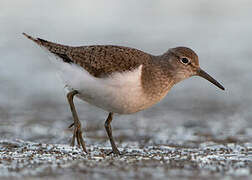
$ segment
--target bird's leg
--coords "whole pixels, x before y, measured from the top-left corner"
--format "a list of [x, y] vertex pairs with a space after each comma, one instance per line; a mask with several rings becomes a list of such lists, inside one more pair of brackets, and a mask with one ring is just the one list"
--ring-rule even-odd
[[112, 147], [112, 151], [114, 154], [118, 154], [119, 155], [120, 153], [116, 146], [112, 135], [112, 131], [110, 123], [112, 122], [113, 117], [113, 113], [110, 112], [107, 118], [107, 120], [106, 120], [104, 125], [108, 136]]
[[71, 144], [71, 146], [74, 146], [75, 142], [75, 138], [77, 140], [78, 146], [82, 145], [83, 151], [87, 153], [86, 146], [85, 148], [85, 143], [82, 136], [81, 124], [78, 117], [75, 107], [74, 102], [73, 104], [73, 99], [76, 94], [78, 94], [78, 91], [76, 90], [74, 90], [72, 91], [67, 94], [67, 98], [69, 103], [73, 118], [74, 122], [74, 123], [69, 126], [70, 127], [74, 126], [74, 130], [72, 139]]

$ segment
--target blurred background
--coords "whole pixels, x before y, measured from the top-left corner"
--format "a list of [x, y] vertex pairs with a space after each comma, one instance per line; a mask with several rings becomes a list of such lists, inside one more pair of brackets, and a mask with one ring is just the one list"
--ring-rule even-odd
[[[55, 74], [55, 69], [48, 59], [46, 53], [22, 35], [22, 32], [58, 43], [76, 46], [84, 45], [111, 44], [133, 47], [155, 55], [162, 54], [170, 48], [178, 46], [187, 46], [198, 52], [201, 67], [224, 85], [227, 91], [222, 91], [202, 78], [196, 77], [190, 78], [175, 86], [168, 94], [164, 100], [151, 108], [133, 115], [116, 115], [112, 124], [115, 137], [119, 147], [134, 145], [140, 146], [166, 144], [170, 145], [198, 147], [202, 142], [209, 141], [217, 143], [225, 143], [229, 142], [240, 143], [252, 142], [252, 94], [252, 83], [251, 39], [252, 25], [251, 21], [252, 13], [252, 2], [248, 0], [211, 0], [185, 0], [179, 1], [171, 0], [139, 1], [129, 0], [91, 1], [77, 0], [73, 1], [61, 0], [45, 0], [41, 1], [27, 0], [0, 0], [0, 135], [1, 139], [18, 139], [49, 143], [69, 143], [71, 138], [71, 130], [66, 129], [72, 122], [71, 113], [65, 96], [66, 94], [61, 83]], [[79, 116], [82, 122], [87, 145], [96, 144], [110, 146], [103, 126], [107, 113], [84, 102], [76, 100]]]

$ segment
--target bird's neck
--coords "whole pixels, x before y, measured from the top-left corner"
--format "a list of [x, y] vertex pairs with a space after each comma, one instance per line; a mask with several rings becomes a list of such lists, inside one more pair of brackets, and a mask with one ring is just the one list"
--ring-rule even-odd
[[142, 77], [141, 77], [143, 89], [149, 98], [157, 100], [157, 101], [161, 99], [165, 96], [175, 83], [173, 78], [171, 72], [167, 71], [167, 66], [169, 66], [168, 64], [164, 64], [162, 60], [159, 56], [154, 56], [148, 63], [143, 66], [142, 73]]

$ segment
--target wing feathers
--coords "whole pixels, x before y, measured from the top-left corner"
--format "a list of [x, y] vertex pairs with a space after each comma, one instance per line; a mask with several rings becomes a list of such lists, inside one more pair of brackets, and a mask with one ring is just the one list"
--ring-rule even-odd
[[140, 65], [143, 64], [143, 65], [150, 62], [152, 58], [152, 56], [139, 50], [133, 48], [123, 47], [122, 46], [104, 45], [86, 46], [74, 47], [68, 46], [55, 43], [42, 39], [38, 38], [34, 38], [30, 36], [25, 33], [22, 34], [37, 44], [46, 48], [52, 53], [57, 56], [63, 61], [67, 63], [75, 63], [83, 68], [91, 74], [96, 77], [102, 77], [107, 76], [115, 72], [120, 72], [129, 71], [134, 69]]

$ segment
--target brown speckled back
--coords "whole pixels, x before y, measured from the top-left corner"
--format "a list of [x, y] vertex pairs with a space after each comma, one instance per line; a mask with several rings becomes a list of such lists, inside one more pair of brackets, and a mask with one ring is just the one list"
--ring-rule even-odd
[[96, 45], [98, 46], [93, 46], [75, 47], [69, 48], [66, 54], [74, 63], [78, 64], [88, 71], [88, 72], [96, 77], [101, 77], [109, 75], [115, 72], [121, 72], [135, 69], [137, 67], [142, 64], [146, 64], [151, 58], [151, 55], [148, 54], [136, 49], [118, 46], [106, 45]]
[[142, 64], [146, 64], [147, 62], [151, 60], [152, 56], [137, 49], [119, 46], [107, 45], [83, 46], [77, 47], [73, 47], [59, 44], [38, 38], [38, 40], [26, 34], [24, 35], [38, 44], [48, 49], [52, 53], [62, 58], [63, 61], [69, 63], [74, 63], [79, 65], [89, 72], [91, 74], [96, 77], [102, 77], [107, 76], [115, 72], [122, 72], [134, 69]]

